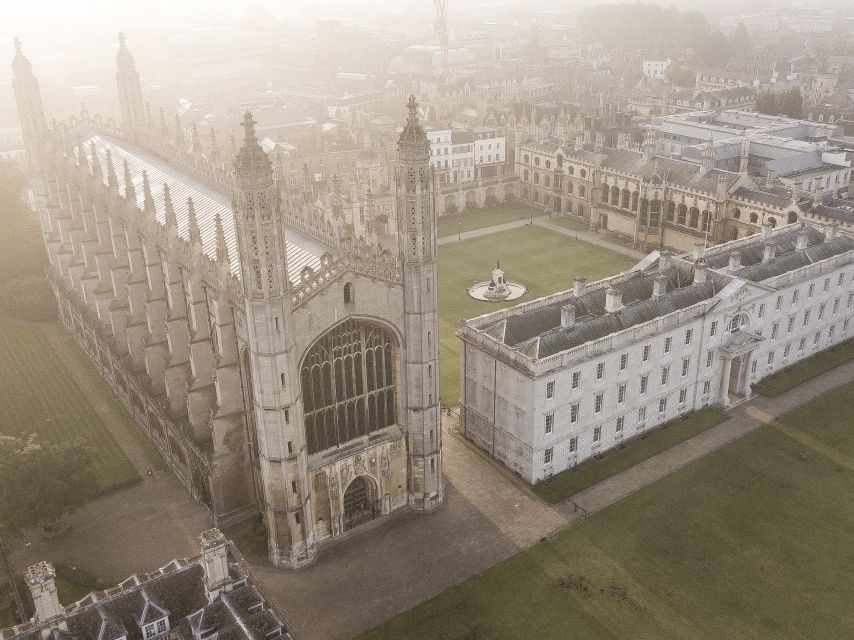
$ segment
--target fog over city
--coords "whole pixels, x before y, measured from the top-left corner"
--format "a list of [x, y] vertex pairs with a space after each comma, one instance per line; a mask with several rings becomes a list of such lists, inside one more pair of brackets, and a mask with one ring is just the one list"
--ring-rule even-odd
[[665, 4], [611, 0], [270, 0], [16, 1], [0, 11], [0, 248], [0, 640], [498, 640], [767, 638], [797, 640], [853, 637], [854, 343], [854, 0], [680, 0]]

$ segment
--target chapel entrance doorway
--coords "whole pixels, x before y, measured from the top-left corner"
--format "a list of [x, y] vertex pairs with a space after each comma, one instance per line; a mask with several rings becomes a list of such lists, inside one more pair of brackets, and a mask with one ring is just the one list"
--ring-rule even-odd
[[376, 488], [372, 479], [365, 476], [358, 476], [348, 486], [343, 497], [344, 516], [343, 521], [345, 532], [369, 521], [374, 519], [379, 513], [376, 497]]

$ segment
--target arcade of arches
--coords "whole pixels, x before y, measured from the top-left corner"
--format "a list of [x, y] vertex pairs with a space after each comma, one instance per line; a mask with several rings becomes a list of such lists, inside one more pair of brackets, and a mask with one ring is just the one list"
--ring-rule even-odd
[[390, 330], [375, 322], [350, 319], [330, 329], [307, 352], [300, 370], [303, 400], [306, 443], [309, 454], [336, 447], [396, 423], [396, 362], [398, 350], [397, 340]]

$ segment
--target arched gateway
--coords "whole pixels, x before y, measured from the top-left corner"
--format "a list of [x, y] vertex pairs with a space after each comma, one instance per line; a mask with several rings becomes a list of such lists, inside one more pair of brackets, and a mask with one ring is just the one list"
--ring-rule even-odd
[[380, 514], [380, 507], [377, 497], [376, 485], [370, 477], [362, 475], [355, 478], [348, 486], [343, 497], [343, 528], [345, 532], [372, 520]]

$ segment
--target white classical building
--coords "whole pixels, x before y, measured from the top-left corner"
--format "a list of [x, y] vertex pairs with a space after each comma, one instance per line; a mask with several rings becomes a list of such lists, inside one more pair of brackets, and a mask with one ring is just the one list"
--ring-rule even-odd
[[778, 370], [850, 337], [854, 298], [854, 236], [831, 225], [798, 223], [773, 229], [767, 224], [761, 233], [680, 256], [655, 251], [629, 271], [591, 284], [579, 277], [573, 289], [462, 322], [458, 334], [461, 339], [461, 427], [467, 437], [533, 484], [617, 445], [622, 441], [685, 413], [711, 405], [725, 408], [749, 398], [753, 384]]

